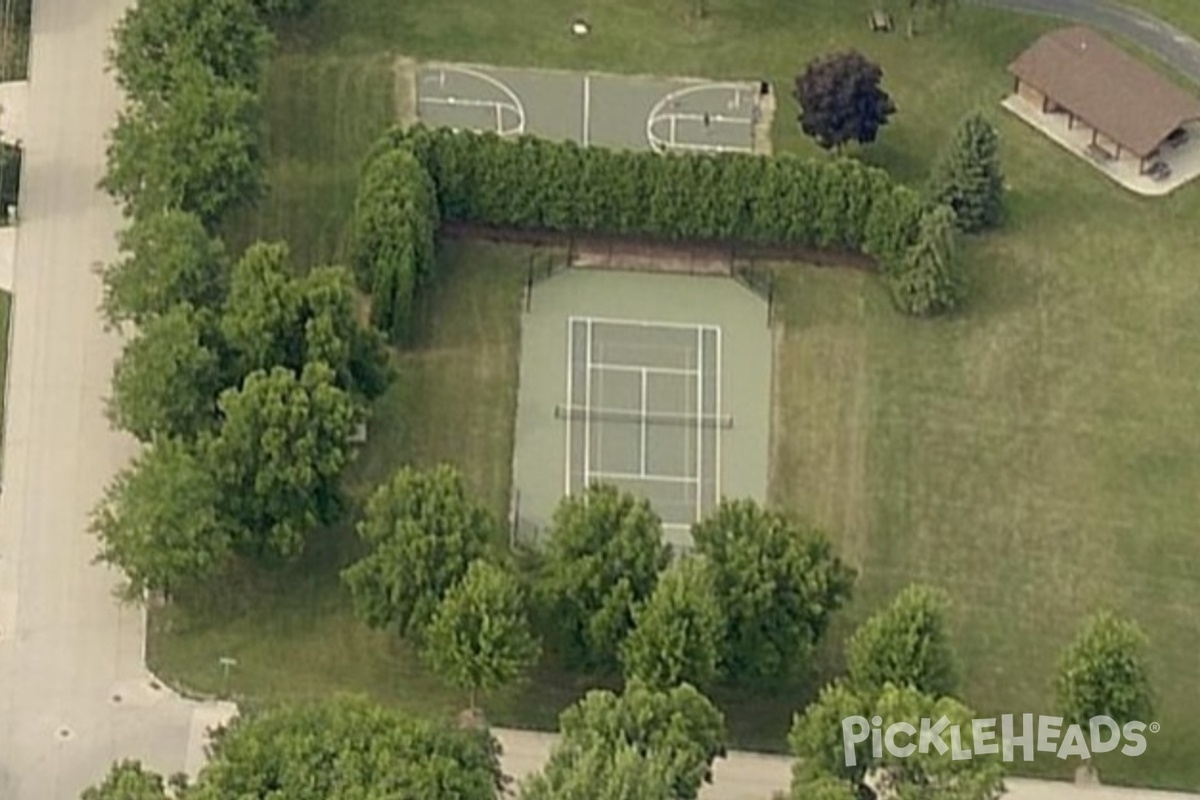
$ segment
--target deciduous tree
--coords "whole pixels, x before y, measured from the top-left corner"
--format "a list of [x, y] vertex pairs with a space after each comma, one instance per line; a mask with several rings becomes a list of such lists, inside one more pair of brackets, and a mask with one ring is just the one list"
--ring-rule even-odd
[[946, 617], [950, 604], [949, 596], [942, 590], [917, 583], [903, 590], [889, 606], [873, 615], [860, 626], [847, 645], [847, 659], [850, 682], [859, 690], [870, 694], [880, 691], [885, 684], [911, 687], [922, 693], [940, 696], [951, 694], [955, 687], [955, 671], [953, 654], [948, 635]]
[[455, 686], [470, 692], [470, 710], [475, 711], [477, 692], [498, 690], [520, 678], [538, 657], [539, 645], [531, 630], [521, 586], [513, 575], [500, 566], [479, 558], [471, 563], [462, 579], [448, 591], [435, 612], [425, 636], [425, 654], [434, 671]]
[[[909, 687], [896, 687], [887, 683], [880, 692], [867, 698], [841, 685], [828, 686], [814, 703], [795, 718], [789, 740], [797, 762], [793, 771], [792, 796], [795, 800], [809, 800], [813, 797], [827, 798], [884, 796], [917, 800], [997, 800], [1003, 792], [1003, 766], [997, 757], [976, 752], [972, 711], [953, 698], [928, 696]], [[945, 716], [948, 724], [941, 738], [942, 748], [932, 741], [923, 749], [917, 747], [905, 755], [898, 755], [886, 746], [877, 755], [869, 735], [847, 752], [844, 736], [867, 729], [874, 716], [881, 717], [881, 729], [886, 732], [893, 724], [907, 723], [913, 732], [900, 731], [894, 742], [897, 746], [916, 745], [923, 720], [938, 721]], [[950, 744], [952, 727], [958, 726], [959, 746], [974, 753], [970, 759], [955, 759]], [[849, 787], [851, 794], [843, 794], [841, 787]], [[1000, 732], [995, 731], [993, 746]]]
[[203, 324], [189, 304], [181, 304], [162, 315], [149, 319], [134, 338], [126, 343], [121, 357], [114, 366], [108, 413], [114, 425], [132, 434], [142, 442], [147, 442], [156, 436], [192, 440], [213, 428], [217, 418], [216, 402], [221, 380], [219, 357], [204, 341]]
[[127, 760], [113, 764], [108, 774], [100, 784], [90, 787], [83, 792], [80, 800], [168, 800], [169, 796], [162, 776], [144, 767], [140, 762]]
[[1088, 618], [1080, 633], [1061, 656], [1056, 687], [1059, 709], [1068, 724], [1078, 724], [1086, 728], [1093, 717], [1106, 715], [1120, 724], [1136, 720], [1145, 720], [1152, 710], [1152, 697], [1145, 651], [1148, 645], [1148, 639], [1138, 624], [1105, 611]]
[[669, 548], [662, 541], [661, 521], [645, 500], [603, 484], [595, 484], [581, 494], [564, 497], [556, 511], [545, 551], [539, 588], [563, 648], [572, 660], [596, 669], [611, 669], [618, 665], [619, 648], [633, 626], [633, 609], [652, 594], [659, 574], [670, 560]]
[[716, 678], [719, 671], [726, 625], [725, 613], [718, 600], [711, 570], [704, 557], [696, 556], [679, 561], [665, 570], [649, 598], [633, 612], [634, 627], [622, 646], [621, 655], [627, 679], [635, 679], [655, 688], [668, 688], [684, 683], [704, 687]]
[[329, 800], [333, 798], [420, 798], [424, 800], [495, 800], [503, 785], [497, 742], [485, 731], [460, 730], [386, 710], [359, 699], [343, 697], [310, 705], [287, 706], [238, 718], [214, 740], [210, 761], [186, 796], [188, 800], [228, 800], [232, 798], [286, 798], [290, 800]]
[[896, 110], [895, 104], [881, 86], [882, 69], [855, 50], [820, 57], [810, 62], [803, 73], [797, 77], [794, 94], [801, 107], [799, 121], [804, 132], [815, 139], [820, 146], [827, 149], [839, 149], [849, 141], [868, 143], [875, 141], [879, 130]]
[[832, 614], [849, 599], [856, 573], [838, 558], [826, 537], [814, 529], [802, 527], [787, 514], [762, 508], [750, 500], [726, 500], [692, 530], [698, 552], [706, 556], [713, 571], [718, 601], [728, 617], [728, 625], [722, 662], [728, 676], [741, 683], [785, 678], [803, 673], [812, 648], [824, 632]]
[[124, 15], [114, 30], [114, 46], [108, 55], [115, 69], [118, 83], [135, 102], [156, 98], [170, 101], [178, 89], [178, 72], [181, 64], [194, 64], [221, 83], [257, 91], [263, 64], [274, 39], [248, 0], [139, 0]]
[[285, 243], [257, 243], [248, 248], [233, 268], [230, 296], [219, 325], [226, 341], [235, 354], [239, 375], [280, 366], [301, 372], [308, 363], [321, 362], [332, 368], [337, 386], [367, 399], [378, 395], [386, 386], [389, 375], [386, 350], [380, 335], [361, 324], [356, 313], [354, 287], [349, 271], [338, 267], [317, 267], [302, 277], [295, 277], [289, 265], [289, 252]]
[[121, 113], [111, 134], [107, 170], [100, 185], [124, 204], [126, 213], [135, 217], [176, 209], [196, 214], [210, 229], [230, 211], [255, 199], [263, 186], [258, 97], [255, 90], [219, 81], [197, 64], [183, 63], [175, 71], [177, 82], [170, 99], [154, 96], [132, 104]]
[[130, 321], [140, 326], [151, 318], [165, 313], [181, 303], [188, 303], [198, 309], [215, 308], [223, 302], [228, 288], [228, 265], [222, 241], [208, 234], [198, 216], [177, 210], [164, 210], [133, 221], [119, 236], [122, 259], [104, 269], [102, 276], [104, 286], [103, 311], [111, 324]]
[[668, 755], [657, 752], [645, 752], [621, 740], [610, 749], [595, 748], [558, 754], [552, 768], [543, 773], [536, 773], [523, 784], [520, 794], [521, 800], [677, 800], [672, 787], [671, 765]]
[[145, 590], [166, 593], [183, 584], [200, 580], [218, 572], [230, 558], [231, 530], [219, 511], [221, 492], [208, 468], [181, 442], [161, 438], [143, 451], [133, 463], [117, 474], [92, 514], [91, 530], [100, 538], [99, 560], [121, 569], [128, 581], [128, 594], [139, 598]]
[[337, 507], [337, 480], [348, 459], [348, 441], [360, 415], [349, 395], [335, 385], [333, 371], [320, 362], [307, 365], [301, 375], [283, 368], [251, 373], [240, 388], [223, 391], [217, 403], [223, 419], [219, 434], [208, 441], [207, 454], [222, 491], [224, 505], [230, 518], [239, 522], [238, 546], [252, 556], [292, 557], [301, 552], [306, 534], [319, 522], [329, 521]]
[[948, 146], [941, 154], [931, 176], [928, 194], [934, 203], [948, 206], [954, 211], [957, 227], [964, 232], [977, 232], [1000, 225], [1003, 214], [1004, 179], [999, 157], [999, 141], [996, 129], [977, 111], [964, 118], [957, 128]]
[[494, 523], [484, 509], [469, 497], [461, 475], [453, 468], [444, 464], [428, 471], [402, 468], [369, 499], [363, 519], [356, 531], [368, 548], [368, 554], [341, 573], [352, 595], [356, 612], [371, 627], [396, 629], [402, 636], [421, 636], [448, 591], [466, 575], [470, 563], [484, 556]]
[[[625, 768], [636, 775], [641, 785], [656, 789], [654, 778], [666, 773], [673, 800], [690, 800], [696, 797], [702, 785], [711, 780], [711, 768], [715, 759], [725, 755], [724, 719], [712, 703], [693, 687], [685, 684], [668, 690], [654, 690], [635, 681], [627, 685], [622, 695], [602, 690], [592, 691], [560, 716], [560, 737], [542, 774], [534, 783], [553, 788], [570, 785], [577, 780], [580, 771], [587, 772], [630, 758], [626, 750], [630, 748], [648, 760], [649, 764], [624, 764]], [[592, 798], [587, 794], [578, 794], [580, 798]]]

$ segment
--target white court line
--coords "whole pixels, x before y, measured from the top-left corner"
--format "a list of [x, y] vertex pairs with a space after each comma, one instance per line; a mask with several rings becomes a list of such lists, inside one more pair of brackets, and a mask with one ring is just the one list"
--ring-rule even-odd
[[669, 125], [668, 144], [675, 146], [677, 139], [677, 117], [673, 115], [669, 118]]
[[[732, 117], [719, 114], [709, 114], [708, 117], [710, 124], [722, 123], [733, 124], [752, 124], [754, 120], [750, 117]], [[686, 112], [682, 113], [675, 113], [668, 115], [662, 115], [658, 119], [666, 118], [671, 121], [673, 131], [675, 126], [675, 121], [679, 120], [686, 121], [703, 121], [706, 116], [702, 113], [697, 113]]]
[[[501, 80], [484, 72], [462, 66], [450, 64], [434, 64], [429, 67], [439, 69], [441, 74], [441, 85], [444, 86], [446, 72], [455, 73], [487, 83], [508, 97], [510, 102], [506, 104], [498, 101], [476, 101], [472, 103], [502, 105], [513, 110], [517, 117], [517, 125], [513, 130], [505, 131], [501, 126], [496, 132], [501, 135], [520, 135], [526, 132], [526, 111], [520, 98], [514, 90]], [[418, 103], [427, 102], [438, 104], [440, 98], [418, 97]], [[441, 103], [445, 105], [471, 105], [462, 98], [452, 98], [457, 102]]]
[[[702, 508], [703, 444], [703, 375], [696, 377], [697, 414], [695, 481], [696, 496], [695, 501], [695, 513], [697, 522], [701, 519]], [[704, 330], [703, 326], [697, 326], [697, 365], [702, 368], [703, 364], [704, 344]]]
[[[568, 343], [566, 360], [567, 364], [567, 401], [568, 407], [574, 403], [573, 371], [573, 349], [575, 320], [573, 317], [568, 319]], [[565, 467], [565, 495], [571, 495], [571, 480], [572, 472], [571, 468], [572, 442], [571, 418], [568, 414], [566, 422]]]
[[[715, 330], [716, 340], [716, 408], [718, 419], [721, 415], [723, 388], [721, 382], [722, 354], [722, 329], [717, 326], [711, 326]], [[721, 499], [721, 478], [722, 474], [721, 457], [721, 445], [722, 431], [718, 426], [715, 430], [715, 455], [714, 502], [719, 503]]]
[[[586, 345], [587, 351], [585, 357], [586, 372], [585, 383], [585, 401], [584, 406], [590, 413], [592, 396], [591, 389], [591, 377], [592, 373], [591, 366], [592, 338], [592, 321], [588, 319], [586, 325]], [[591, 484], [590, 460], [591, 416], [589, 412], [584, 419], [585, 440], [584, 445], [584, 490]]]
[[640, 398], [641, 413], [640, 428], [641, 443], [640, 464], [640, 473], [643, 478], [648, 474], [646, 468], [647, 456], [647, 374], [644, 368], [641, 371]]
[[591, 366], [595, 369], [599, 369], [622, 372], [633, 372], [644, 371], [656, 374], [662, 374], [691, 376], [699, 374], [699, 370], [693, 369], [648, 366], [646, 367], [634, 365], [605, 362], [593, 362]]
[[591, 92], [590, 75], [585, 75], [583, 79], [583, 92], [582, 145], [586, 147], [589, 145], [590, 137], [590, 100]]
[[597, 471], [592, 473], [592, 477], [601, 480], [605, 479], [631, 481], [641, 481], [680, 484], [693, 484], [695, 480], [693, 477], [659, 475], [649, 474], [645, 475]]
[[644, 320], [629, 318], [625, 319], [601, 317], [583, 317], [577, 319], [583, 319], [593, 323], [647, 327], [654, 327], [684, 329], [693, 329], [697, 327], [711, 327], [696, 323], [684, 323]]
[[727, 152], [734, 153], [753, 153], [752, 147], [733, 145], [725, 145], [690, 143], [677, 141], [672, 143], [663, 142], [663, 144], [670, 144], [671, 147], [678, 151], [710, 152], [721, 153]]
[[432, 97], [428, 96], [419, 98], [419, 103], [435, 105], [492, 108], [507, 108], [515, 112], [517, 108], [510, 103], [493, 100], [481, 100], [473, 98], [463, 98], [451, 95], [442, 97]]

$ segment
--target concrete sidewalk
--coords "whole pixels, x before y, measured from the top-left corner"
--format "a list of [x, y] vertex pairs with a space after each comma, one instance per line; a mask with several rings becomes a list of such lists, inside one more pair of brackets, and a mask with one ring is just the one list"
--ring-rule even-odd
[[[789, 792], [793, 759], [783, 756], [734, 751], [714, 764], [713, 784], [703, 787], [699, 800], [770, 800], [776, 792]], [[1198, 795], [1150, 790], [1113, 787], [1080, 787], [1064, 782], [1010, 778], [1005, 780], [1008, 800], [1197, 800]], [[492, 729], [493, 733], [503, 746], [502, 763], [505, 773], [519, 781], [542, 768], [548, 758], [557, 736], [549, 733], [508, 729]]]
[[28, 86], [0, 86], [0, 102], [7, 106], [0, 128], [24, 145], [17, 260], [7, 279], [15, 295], [6, 410], [0, 520], [0, 800], [77, 800], [83, 788], [101, 779], [115, 759], [136, 758], [167, 774], [198, 762], [208, 725], [233, 713], [231, 706], [202, 706], [183, 700], [152, 680], [144, 665], [144, 611], [117, 603], [112, 593], [119, 576], [93, 563], [96, 541], [87, 531], [89, 513], [112, 476], [135, 453], [135, 442], [111, 430], [104, 414], [104, 399], [121, 340], [104, 332], [97, 309], [102, 292], [93, 265], [116, 256], [115, 234], [124, 221], [112, 201], [95, 189], [105, 167], [106, 132], [114, 123], [121, 98], [104, 64], [110, 29], [126, 6], [126, 0], [59, 0], [33, 3], [31, 77]]

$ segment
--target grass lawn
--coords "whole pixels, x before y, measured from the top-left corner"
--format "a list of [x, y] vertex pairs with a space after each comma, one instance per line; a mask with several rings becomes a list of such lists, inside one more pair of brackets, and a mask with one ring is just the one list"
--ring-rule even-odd
[[[711, 0], [707, 20], [689, 18], [694, 0], [587, 0], [567, 11], [555, 0], [467, 0], [451, 15], [440, 0], [326, 0], [312, 17], [285, 35], [266, 94], [272, 193], [257, 212], [234, 222], [234, 238], [284, 237], [305, 265], [340, 259], [358, 159], [393, 111], [392, 55], [536, 66], [773, 79], [781, 93], [776, 148], [811, 153], [813, 147], [796, 133], [788, 88], [797, 69], [820, 52], [854, 46], [880, 62], [900, 113], [862, 157], [911, 182], [920, 181], [955, 121], [972, 108], [990, 109], [1001, 130], [1011, 191], [1007, 229], [967, 244], [971, 305], [955, 319], [923, 323], [898, 316], [874, 279], [858, 273], [796, 266], [783, 273], [778, 339], [772, 497], [821, 523], [862, 571], [857, 600], [839, 622], [819, 666], [825, 676], [838, 669], [841, 635], [911, 580], [931, 580], [952, 592], [965, 698], [982, 713], [1049, 713], [1054, 659], [1087, 613], [1107, 605], [1135, 616], [1150, 633], [1161, 729], [1140, 758], [1100, 762], [1105, 781], [1200, 790], [1200, 696], [1193, 692], [1200, 649], [1200, 546], [1193, 529], [1200, 512], [1200, 429], [1195, 426], [1200, 368], [1200, 285], [1195, 278], [1200, 190], [1194, 187], [1163, 200], [1135, 199], [997, 108], [1009, 59], [1055, 22], [963, 5], [952, 24], [913, 41], [866, 32], [862, 5], [842, 0], [806, 0], [804, 6], [748, 0]], [[454, 461], [498, 513], [507, 504], [522, 252], [478, 245], [445, 250], [442, 281], [428, 300], [421, 341], [399, 360], [401, 378], [378, 406], [371, 440], [349, 478], [358, 497], [401, 462]], [[352, 621], [334, 569], [348, 557], [346, 531], [324, 532], [304, 563], [276, 575], [247, 577], [204, 612], [155, 613], [150, 662], [166, 677], [207, 692], [219, 689], [218, 656], [238, 657], [230, 689], [251, 699], [308, 695], [338, 688], [364, 691], [413, 709], [443, 713], [462, 706], [389, 637], [364, 631]], [[809, 697], [802, 689], [763, 701], [725, 702], [739, 744], [781, 748], [790, 711]], [[496, 722], [546, 726], [579, 689], [550, 671], [525, 690], [487, 704]], [[585, 42], [564, 32], [574, 12], [584, 13], [595, 27]], [[1062, 764], [1039, 761], [1034, 772], [1063, 771]]]

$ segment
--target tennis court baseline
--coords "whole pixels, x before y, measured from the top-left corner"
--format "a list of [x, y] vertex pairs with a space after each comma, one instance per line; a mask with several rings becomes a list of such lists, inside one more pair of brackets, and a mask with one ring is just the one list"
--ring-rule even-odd
[[669, 532], [685, 532], [712, 509], [720, 496], [721, 432], [733, 426], [732, 417], [722, 414], [720, 391], [721, 330], [715, 326], [571, 316], [567, 321], [568, 354], [566, 404], [557, 406], [554, 414], [566, 424], [566, 494], [577, 494], [593, 483], [604, 482], [648, 499]]

